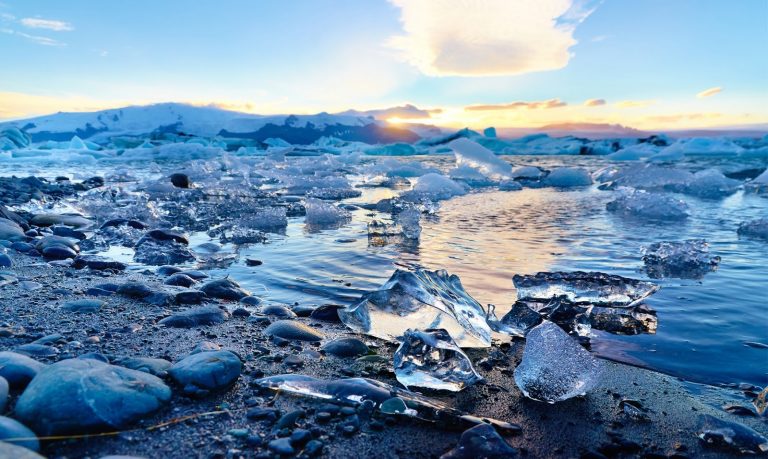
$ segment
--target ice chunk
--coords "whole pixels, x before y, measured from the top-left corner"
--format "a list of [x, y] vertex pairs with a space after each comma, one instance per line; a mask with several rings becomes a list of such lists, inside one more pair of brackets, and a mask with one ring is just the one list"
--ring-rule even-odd
[[435, 173], [428, 173], [418, 178], [417, 183], [411, 191], [403, 195], [402, 198], [410, 201], [417, 201], [426, 198], [432, 200], [444, 200], [465, 194], [465, 189], [458, 183], [443, 175]]
[[449, 171], [449, 175], [451, 179], [463, 182], [472, 187], [486, 187], [495, 185], [497, 182], [484, 175], [478, 170], [465, 165], [461, 165]]
[[390, 341], [396, 341], [409, 329], [417, 328], [424, 329], [444, 328], [460, 347], [490, 347], [490, 329], [485, 320], [486, 313], [481, 305], [465, 291], [457, 275], [450, 275], [444, 270], [432, 271], [417, 269], [413, 271], [396, 270], [389, 280], [378, 290], [365, 294], [358, 303], [339, 311], [340, 320], [353, 330]]
[[497, 138], [497, 132], [495, 127], [488, 127], [483, 130], [483, 135], [488, 138]]
[[672, 188], [681, 189], [694, 178], [693, 174], [687, 171], [671, 167], [663, 167], [651, 164], [639, 164], [630, 166], [613, 169], [608, 169], [595, 178], [599, 181], [604, 182], [612, 181], [612, 188], [623, 187], [628, 187], [645, 190], [664, 190]]
[[394, 356], [394, 369], [397, 380], [406, 387], [423, 387], [457, 392], [482, 379], [480, 375], [476, 373], [468, 357], [456, 344], [451, 338], [447, 331], [442, 329], [428, 329], [423, 331], [419, 330], [406, 330], [401, 343]]
[[355, 406], [371, 403], [375, 409], [387, 414], [396, 414], [439, 423], [448, 428], [465, 428], [480, 424], [489, 424], [499, 429], [511, 432], [520, 432], [520, 427], [514, 424], [489, 418], [481, 418], [466, 414], [440, 402], [410, 391], [402, 389], [374, 380], [363, 378], [351, 378], [331, 380], [325, 380], [297, 374], [284, 374], [257, 379], [254, 383], [260, 388], [324, 400]]
[[334, 205], [315, 198], [309, 198], [305, 200], [306, 218], [306, 223], [312, 225], [333, 225], [342, 224], [348, 221], [351, 217], [349, 212]]
[[531, 330], [527, 335], [522, 360], [513, 373], [515, 382], [525, 396], [531, 399], [553, 403], [565, 400], [579, 395], [583, 395], [596, 385], [600, 376], [602, 364], [558, 326], [547, 320]]
[[615, 161], [626, 161], [637, 160], [658, 154], [660, 150], [660, 147], [648, 142], [643, 142], [628, 146], [608, 155], [608, 158]]
[[491, 151], [478, 143], [466, 138], [459, 138], [450, 142], [448, 146], [454, 151], [457, 167], [467, 166], [477, 170], [485, 176], [494, 180], [500, 180], [504, 178], [509, 178], [511, 171], [511, 165], [498, 157]]
[[513, 336], [523, 337], [527, 334], [529, 330], [541, 323], [543, 319], [541, 315], [537, 312], [528, 307], [526, 303], [517, 301], [512, 307], [508, 313], [503, 316], [500, 322], [502, 331]]
[[420, 223], [421, 213], [415, 209], [407, 209], [396, 215], [396, 222], [401, 226], [402, 234], [405, 238], [413, 240], [419, 240], [422, 229]]
[[746, 184], [745, 189], [750, 192], [758, 194], [764, 194], [768, 193], [768, 168], [758, 176], [751, 181]]
[[264, 230], [272, 230], [287, 227], [287, 213], [285, 207], [266, 207], [255, 210], [252, 215], [244, 216], [239, 220], [238, 225], [243, 227]]
[[513, 275], [513, 282], [517, 290], [517, 301], [530, 301], [547, 302], [552, 299], [565, 300], [574, 304], [622, 307], [630, 307], [640, 303], [644, 299], [658, 290], [659, 286], [653, 283], [597, 272], [588, 272], [577, 271], [573, 272], [540, 272], [534, 275]]
[[715, 169], [708, 169], [702, 171], [696, 172], [690, 180], [684, 185], [680, 191], [687, 194], [703, 198], [719, 198], [730, 195], [736, 192], [741, 185], [741, 181], [726, 177], [719, 171]]
[[[655, 334], [658, 326], [658, 319], [654, 311], [644, 308], [642, 304], [640, 307], [630, 308], [601, 307], [597, 306], [590, 307], [585, 318], [590, 328], [592, 328], [614, 334], [628, 335], [647, 334]], [[576, 324], [574, 331], [581, 336], [589, 336], [579, 332], [579, 324]]]
[[369, 155], [384, 156], [407, 156], [414, 155], [418, 152], [412, 145], [404, 143], [394, 143], [396, 144], [383, 145], [370, 147], [365, 150], [365, 154]]
[[511, 173], [511, 177], [516, 178], [537, 180], [542, 178], [546, 173], [537, 167], [533, 166], [520, 166], [514, 168]]
[[522, 185], [518, 182], [514, 180], [508, 179], [503, 181], [499, 183], [499, 191], [518, 191], [523, 189]]
[[761, 455], [768, 452], [768, 440], [763, 436], [754, 430], [742, 424], [722, 420], [709, 415], [702, 415], [700, 418], [700, 426], [697, 436], [708, 445], [719, 448], [730, 449], [738, 452], [742, 454], [757, 455]]
[[652, 220], [682, 220], [687, 218], [689, 214], [688, 205], [683, 201], [666, 195], [655, 193], [651, 193], [640, 190], [634, 190], [626, 192], [622, 192], [618, 198], [606, 204], [607, 210], [622, 215]]
[[744, 148], [725, 138], [693, 138], [689, 139], [681, 139], [662, 150], [660, 153], [666, 155], [680, 154], [688, 156], [695, 155], [720, 156], [731, 156], [739, 154], [743, 152]]
[[768, 218], [763, 218], [742, 222], [739, 226], [737, 232], [739, 235], [753, 238], [768, 240]]
[[661, 278], [670, 277], [688, 279], [699, 279], [708, 273], [716, 270], [721, 260], [719, 256], [710, 256], [708, 243], [703, 239], [676, 242], [657, 242], [641, 249], [643, 255], [642, 259], [645, 264], [645, 269], [650, 278]]
[[588, 186], [592, 184], [591, 174], [587, 170], [580, 168], [562, 167], [553, 170], [544, 180], [545, 185], [553, 187], [569, 187]]

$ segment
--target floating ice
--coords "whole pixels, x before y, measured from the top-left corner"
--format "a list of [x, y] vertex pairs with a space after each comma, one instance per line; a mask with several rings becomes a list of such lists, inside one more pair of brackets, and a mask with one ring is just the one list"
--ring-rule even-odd
[[526, 301], [547, 302], [553, 299], [565, 300], [573, 304], [624, 307], [630, 307], [640, 303], [644, 299], [658, 290], [659, 286], [653, 283], [597, 272], [540, 272], [534, 275], [513, 275], [513, 282], [517, 290], [517, 301]]
[[691, 179], [684, 185], [680, 191], [686, 194], [703, 198], [721, 198], [735, 193], [742, 185], [741, 181], [726, 177], [719, 171], [715, 169], [709, 169], [696, 172]]
[[533, 166], [520, 166], [514, 168], [511, 173], [511, 178], [529, 179], [538, 180], [545, 176], [545, 172], [537, 167]]
[[428, 329], [423, 331], [419, 330], [406, 330], [401, 343], [394, 356], [394, 370], [398, 381], [406, 387], [421, 387], [446, 390], [457, 392], [483, 378], [475, 372], [468, 357], [456, 344], [451, 338], [447, 331], [442, 329]]
[[760, 194], [764, 194], [768, 193], [768, 168], [761, 173], [761, 174], [745, 185], [745, 190], [753, 193]]
[[415, 209], [407, 209], [396, 215], [396, 221], [400, 226], [402, 230], [402, 234], [405, 238], [413, 240], [418, 240], [420, 237], [422, 229], [420, 224], [421, 212]]
[[526, 397], [536, 400], [553, 403], [565, 400], [579, 395], [583, 395], [595, 386], [600, 376], [601, 363], [558, 326], [550, 322], [546, 321], [531, 330], [527, 335], [522, 360], [513, 373], [517, 385]]
[[[363, 378], [351, 378], [331, 380], [325, 380], [297, 374], [286, 374], [260, 378], [254, 383], [261, 388], [341, 403], [356, 406], [371, 402], [375, 408], [387, 414], [396, 414], [441, 423], [444, 427], [464, 429], [479, 424], [489, 424], [498, 429], [513, 432], [520, 432], [520, 427], [514, 424], [489, 418], [481, 418], [466, 414], [439, 402], [410, 391], [402, 389], [374, 380]], [[393, 405], [400, 409], [390, 409]]]
[[628, 146], [608, 155], [607, 157], [616, 161], [628, 161], [637, 160], [655, 155], [659, 153], [660, 147], [653, 144], [653, 143], [644, 142]]
[[608, 211], [628, 216], [636, 217], [653, 220], [680, 220], [685, 219], [689, 216], [688, 205], [683, 201], [663, 194], [651, 193], [639, 190], [633, 190], [626, 192], [622, 192], [616, 200], [607, 203], [606, 207]]
[[731, 156], [739, 154], [743, 152], [744, 148], [725, 138], [692, 138], [690, 139], [681, 139], [662, 150], [660, 154], [668, 155], [675, 154], [680, 154], [688, 156], [695, 155], [720, 156]]
[[459, 196], [466, 193], [465, 189], [458, 183], [443, 175], [435, 173], [428, 173], [418, 178], [417, 182], [412, 191], [403, 195], [403, 198], [412, 201], [419, 200], [423, 198], [427, 198], [431, 200], [445, 200], [455, 196]]
[[272, 230], [287, 227], [287, 213], [285, 207], [267, 207], [265, 208], [257, 209], [252, 215], [244, 216], [239, 220], [238, 225], [240, 226], [262, 230]]
[[757, 455], [761, 455], [768, 452], [768, 439], [752, 429], [742, 424], [722, 420], [709, 415], [701, 415], [700, 420], [701, 426], [697, 435], [703, 441], [708, 445], [721, 448], [735, 450], [742, 454]]
[[478, 143], [466, 138], [459, 138], [447, 144], [454, 151], [457, 167], [466, 166], [477, 170], [485, 176], [494, 180], [500, 180], [504, 178], [509, 178], [511, 173], [511, 165], [498, 157], [491, 151]]
[[460, 347], [490, 347], [490, 329], [485, 320], [486, 314], [482, 306], [465, 291], [458, 276], [448, 274], [445, 270], [431, 271], [417, 269], [413, 271], [396, 270], [388, 281], [378, 290], [365, 294], [358, 303], [339, 311], [340, 320], [353, 330], [390, 341], [396, 341], [409, 329], [445, 329]]
[[306, 223], [313, 225], [330, 225], [343, 224], [351, 218], [349, 212], [334, 205], [315, 198], [309, 198], [305, 200], [306, 218]]
[[588, 186], [592, 184], [592, 180], [590, 174], [587, 170], [580, 168], [562, 167], [553, 170], [544, 180], [544, 185], [555, 187], [569, 187]]
[[484, 175], [478, 170], [465, 165], [461, 165], [449, 171], [448, 173], [451, 179], [458, 181], [463, 182], [472, 187], [486, 187], [495, 185], [497, 182]]
[[511, 180], [505, 180], [499, 183], [499, 190], [502, 191], [517, 191], [522, 190], [522, 186], [519, 182], [509, 179]]
[[657, 242], [641, 249], [646, 271], [651, 278], [661, 278], [670, 277], [688, 279], [699, 279], [708, 273], [716, 270], [721, 260], [719, 256], [710, 256], [708, 243], [703, 239], [676, 242]]
[[739, 226], [737, 232], [739, 235], [749, 237], [768, 240], [768, 218], [763, 218], [742, 222]]

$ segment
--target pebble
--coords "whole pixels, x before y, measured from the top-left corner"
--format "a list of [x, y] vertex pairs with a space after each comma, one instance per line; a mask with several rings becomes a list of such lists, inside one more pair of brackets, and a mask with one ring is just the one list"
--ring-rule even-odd
[[289, 340], [310, 341], [319, 341], [325, 338], [323, 334], [304, 324], [290, 320], [280, 320], [269, 325], [265, 330], [265, 334]]
[[106, 302], [98, 300], [90, 299], [81, 299], [79, 300], [74, 300], [63, 303], [62, 308], [67, 311], [78, 313], [94, 313], [99, 311], [102, 307], [106, 305]]
[[261, 303], [261, 299], [259, 297], [253, 296], [246, 296], [239, 301], [243, 304], [251, 306], [257, 306]]
[[19, 389], [25, 387], [46, 365], [27, 356], [14, 352], [2, 351], [0, 354], [0, 377], [3, 377], [9, 384], [11, 388]]
[[144, 357], [118, 357], [113, 362], [113, 364], [134, 370], [140, 371], [154, 375], [163, 378], [167, 377], [167, 370], [171, 367], [172, 363], [164, 359]]
[[268, 305], [259, 309], [259, 314], [266, 316], [272, 316], [285, 319], [292, 318], [296, 318], [297, 316], [293, 311], [284, 306], [280, 305]]
[[186, 174], [180, 173], [174, 173], [169, 176], [169, 178], [174, 187], [185, 189], [191, 188], [192, 183], [190, 179]]
[[242, 364], [238, 356], [228, 350], [195, 353], [186, 357], [169, 368], [168, 373], [173, 380], [182, 387], [182, 392], [187, 395], [197, 397], [206, 395], [211, 392], [221, 391], [231, 386], [240, 376], [242, 369]]
[[34, 343], [29, 343], [16, 347], [13, 351], [32, 357], [52, 357], [58, 355], [60, 351], [56, 348], [51, 346], [38, 344]]
[[291, 444], [289, 438], [280, 438], [270, 441], [268, 445], [270, 450], [277, 454], [282, 455], [295, 455], [295, 450]]
[[190, 287], [197, 282], [189, 276], [185, 274], [177, 272], [177, 273], [171, 275], [165, 279], [164, 284], [169, 285], [185, 287]]
[[185, 290], [175, 294], [175, 302], [182, 304], [200, 304], [204, 301], [206, 297], [204, 293], [200, 291], [194, 290]]
[[188, 328], [206, 325], [213, 325], [223, 323], [230, 316], [227, 312], [215, 306], [205, 306], [191, 309], [176, 313], [159, 321], [158, 323], [167, 327], [178, 328]]
[[4, 253], [0, 253], [0, 267], [11, 267], [13, 263], [11, 259], [8, 255]]
[[249, 292], [241, 288], [239, 284], [228, 278], [223, 278], [210, 281], [204, 284], [200, 289], [202, 291], [209, 297], [227, 300], [238, 301], [249, 295]]
[[340, 319], [338, 315], [338, 310], [344, 308], [344, 306], [331, 304], [326, 304], [318, 307], [310, 314], [310, 318], [317, 320], [332, 322], [340, 322]]
[[80, 269], [87, 268], [99, 271], [109, 270], [114, 271], [124, 271], [128, 266], [124, 263], [101, 256], [93, 255], [79, 255], [74, 258], [72, 265], [75, 269]]
[[326, 352], [337, 357], [347, 358], [348, 357], [356, 357], [368, 354], [370, 350], [367, 345], [358, 339], [354, 338], [340, 338], [324, 344], [322, 348]]
[[[34, 432], [16, 420], [4, 416], [0, 416], [0, 441], [20, 446], [28, 449], [32, 451], [38, 452], [40, 448], [39, 442]], [[10, 439], [17, 438], [21, 440], [10, 440]]]
[[41, 435], [93, 433], [105, 429], [120, 429], [155, 411], [171, 399], [171, 390], [158, 378], [146, 373], [104, 363], [94, 359], [71, 359], [59, 361], [42, 369], [18, 399], [15, 409], [16, 417]]
[[8, 381], [4, 378], [0, 376], [0, 413], [4, 412], [6, 405], [7, 405], [10, 387]]
[[480, 424], [463, 432], [457, 446], [453, 449], [441, 456], [441, 459], [473, 459], [482, 457], [487, 458], [511, 458], [518, 457], [518, 451], [507, 443], [496, 431], [490, 424]]

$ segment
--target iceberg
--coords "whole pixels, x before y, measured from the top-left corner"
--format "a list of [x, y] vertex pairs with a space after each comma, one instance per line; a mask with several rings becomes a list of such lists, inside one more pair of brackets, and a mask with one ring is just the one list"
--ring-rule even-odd
[[605, 206], [607, 210], [621, 215], [651, 220], [681, 220], [685, 219], [689, 216], [688, 205], [683, 201], [666, 195], [638, 190], [633, 190], [629, 191], [622, 191], [619, 197]]
[[481, 305], [465, 291], [458, 276], [448, 274], [445, 270], [431, 271], [420, 269], [405, 271], [398, 269], [380, 289], [366, 294], [355, 304], [344, 309], [340, 309], [338, 313], [342, 322], [353, 330], [389, 341], [395, 342], [410, 329], [445, 329], [452, 339], [462, 348], [490, 348], [491, 339], [489, 325], [485, 322], [486, 313]]
[[466, 138], [459, 138], [447, 144], [454, 151], [457, 167], [466, 166], [477, 170], [485, 176], [494, 180], [499, 180], [510, 177], [511, 171], [511, 165], [498, 157], [491, 151], [478, 143]]
[[468, 356], [457, 346], [446, 330], [440, 329], [428, 329], [423, 331], [419, 330], [406, 330], [401, 343], [394, 355], [394, 369], [397, 380], [407, 388], [412, 387], [420, 387], [458, 392], [482, 379], [475, 371]]
[[641, 249], [645, 270], [651, 278], [663, 278], [670, 277], [688, 279], [700, 279], [706, 274], [716, 270], [721, 260], [719, 256], [710, 256], [708, 243], [702, 239], [677, 242], [657, 242]]
[[601, 363], [558, 326], [546, 320], [527, 334], [522, 360], [514, 372], [515, 383], [525, 396], [534, 400], [554, 403], [585, 394], [597, 384], [601, 371]]
[[534, 275], [513, 275], [513, 282], [516, 289], [518, 301], [548, 302], [553, 299], [579, 305], [592, 305], [622, 307], [633, 307], [658, 290], [659, 286], [653, 283], [597, 272], [540, 272]]
[[416, 393], [373, 380], [364, 378], [353, 378], [326, 380], [298, 374], [282, 374], [263, 378], [253, 381], [256, 386], [263, 389], [292, 394], [303, 397], [309, 397], [354, 406], [370, 404], [383, 414], [400, 415], [438, 423], [447, 428], [458, 428], [463, 429], [482, 424], [489, 424], [498, 429], [510, 432], [521, 432], [520, 426], [486, 417], [481, 418], [463, 413], [440, 402]]
[[554, 187], [559, 187], [563, 188], [568, 187], [573, 187], [588, 186], [592, 184], [591, 174], [587, 170], [580, 168], [562, 167], [553, 170], [544, 180], [544, 185]]

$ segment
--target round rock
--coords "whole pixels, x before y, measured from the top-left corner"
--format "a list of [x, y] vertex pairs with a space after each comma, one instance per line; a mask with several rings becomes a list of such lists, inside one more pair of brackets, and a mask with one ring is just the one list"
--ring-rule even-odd
[[0, 377], [2, 377], [7, 381], [11, 388], [24, 388], [46, 365], [31, 358], [25, 355], [13, 352], [4, 351], [0, 353]]
[[355, 338], [340, 338], [335, 340], [334, 340], [327, 343], [321, 348], [327, 352], [327, 353], [335, 356], [344, 358], [349, 357], [355, 357], [365, 355], [369, 353], [369, 349], [365, 343]]
[[323, 334], [308, 326], [298, 322], [290, 320], [280, 320], [271, 324], [265, 329], [265, 333], [269, 336], [273, 336], [289, 340], [310, 341], [320, 341], [324, 338]]
[[[40, 445], [35, 433], [24, 425], [14, 419], [3, 416], [0, 416], [0, 441], [20, 446], [36, 452], [39, 451]], [[18, 440], [11, 440], [13, 439], [20, 439]]]
[[181, 386], [184, 393], [190, 396], [204, 396], [211, 392], [222, 391], [231, 386], [240, 376], [242, 369], [242, 364], [238, 356], [229, 351], [223, 350], [222, 351], [204, 352], [197, 353], [186, 357], [169, 368], [168, 373], [175, 382]]

